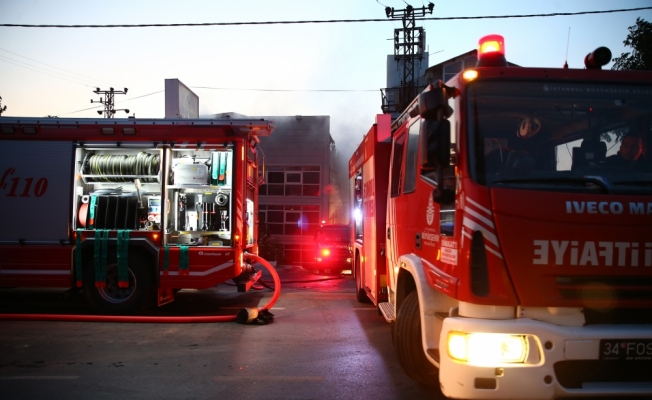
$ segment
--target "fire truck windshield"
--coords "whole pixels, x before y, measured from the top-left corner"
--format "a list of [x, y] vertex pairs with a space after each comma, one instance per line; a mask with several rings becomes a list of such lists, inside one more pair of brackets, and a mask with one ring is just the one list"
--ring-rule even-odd
[[468, 102], [469, 166], [473, 177], [478, 183], [492, 187], [515, 187], [524, 189], [627, 194], [650, 193], [652, 189], [652, 86], [557, 82], [476, 82], [468, 88]]

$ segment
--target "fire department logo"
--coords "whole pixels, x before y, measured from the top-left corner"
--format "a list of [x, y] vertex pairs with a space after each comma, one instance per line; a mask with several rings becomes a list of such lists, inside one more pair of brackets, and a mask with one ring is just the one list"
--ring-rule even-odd
[[427, 225], [432, 225], [434, 218], [435, 211], [432, 196], [429, 196], [428, 207], [427, 205], [426, 213]]

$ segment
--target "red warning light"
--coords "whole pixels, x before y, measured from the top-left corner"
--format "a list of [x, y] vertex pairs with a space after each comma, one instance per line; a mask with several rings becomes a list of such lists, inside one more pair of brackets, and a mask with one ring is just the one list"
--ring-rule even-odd
[[499, 53], [505, 56], [505, 48], [504, 37], [500, 35], [494, 34], [483, 36], [479, 41], [478, 46], [478, 54], [480, 57], [485, 54], [490, 53]]
[[477, 66], [480, 67], [504, 67], [508, 66], [505, 56], [505, 43], [503, 35], [491, 34], [483, 37], [479, 40], [477, 54], [478, 59]]
[[326, 257], [330, 255], [330, 250], [327, 248], [323, 248], [321, 252], [322, 256]]

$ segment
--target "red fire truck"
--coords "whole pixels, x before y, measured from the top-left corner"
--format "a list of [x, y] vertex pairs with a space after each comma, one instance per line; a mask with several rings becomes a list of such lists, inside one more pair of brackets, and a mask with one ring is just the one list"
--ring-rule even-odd
[[263, 176], [264, 158], [257, 145], [259, 136], [268, 136], [274, 128], [271, 122], [262, 120], [184, 120], [23, 118], [1, 117], [0, 122], [0, 220], [3, 228], [0, 234], [0, 287], [47, 287], [82, 288], [86, 299], [102, 313], [119, 314], [137, 311], [156, 302], [160, 305], [172, 301], [176, 290], [186, 288], [205, 289], [230, 279], [237, 281], [239, 290], [246, 291], [261, 275], [243, 259], [244, 252], [257, 254], [257, 227], [254, 219], [257, 214], [258, 187]]
[[422, 92], [396, 121], [380, 114], [349, 162], [353, 210], [354, 270], [358, 300], [374, 302], [391, 325], [397, 359], [407, 375], [419, 382], [438, 386], [450, 398], [533, 399], [597, 395], [652, 395], [652, 222], [652, 72], [600, 70], [612, 58], [608, 49], [600, 48], [586, 57], [587, 69], [507, 67], [502, 37], [495, 35], [480, 40], [477, 67], [463, 71], [448, 82], [432, 84]]
[[351, 265], [350, 226], [343, 224], [321, 224], [315, 234], [315, 258], [314, 269], [319, 273], [340, 274], [346, 270], [350, 271]]

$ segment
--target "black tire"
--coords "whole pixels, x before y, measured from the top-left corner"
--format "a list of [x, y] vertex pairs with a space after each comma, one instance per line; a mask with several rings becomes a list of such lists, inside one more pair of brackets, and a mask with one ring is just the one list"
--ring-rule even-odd
[[83, 277], [83, 291], [86, 299], [98, 313], [113, 315], [130, 314], [140, 311], [153, 304], [156, 299], [156, 290], [153, 264], [143, 253], [132, 251], [129, 254], [129, 288], [118, 288], [117, 261], [115, 252], [110, 252], [107, 258], [107, 274], [106, 285], [103, 289], [95, 287], [95, 273], [93, 261], [85, 263]]
[[354, 270], [356, 286], [356, 297], [358, 302], [366, 304], [371, 302], [364, 288], [363, 289], [361, 270], [360, 259], [359, 254], [356, 254], [355, 259]]
[[420, 313], [418, 295], [416, 291], [412, 291], [405, 299], [398, 312], [396, 322], [393, 327], [393, 337], [395, 345], [395, 352], [401, 367], [405, 373], [412, 379], [425, 385], [439, 387], [438, 373], [438, 369], [429, 362], [425, 355], [422, 344]]

